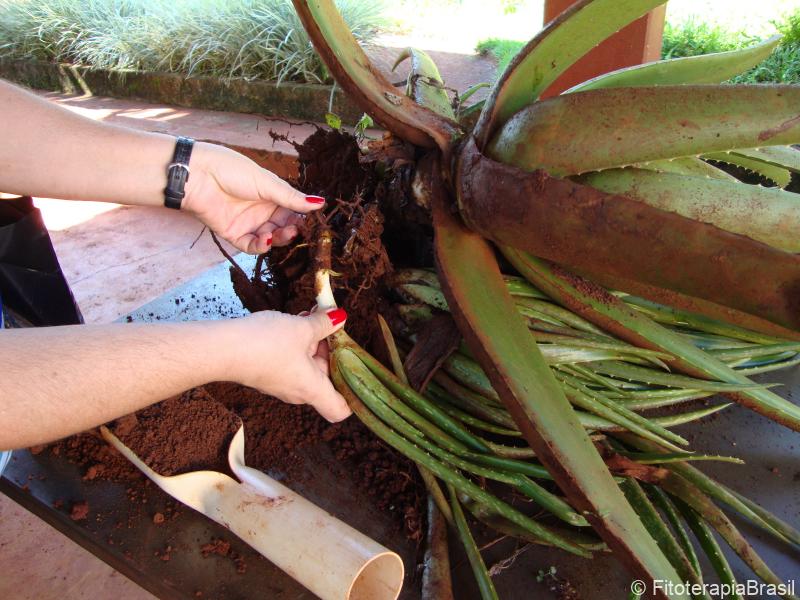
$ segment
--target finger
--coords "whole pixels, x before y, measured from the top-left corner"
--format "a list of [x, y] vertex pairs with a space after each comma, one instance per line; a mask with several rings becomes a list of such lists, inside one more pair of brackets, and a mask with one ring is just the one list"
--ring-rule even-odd
[[258, 185], [259, 195], [262, 200], [272, 202], [278, 205], [296, 212], [305, 213], [322, 208], [325, 201], [322, 197], [311, 195], [308, 196], [297, 190], [286, 182], [269, 171], [261, 169], [261, 176], [258, 180]]
[[289, 225], [297, 225], [303, 220], [304, 216], [294, 211], [281, 206], [274, 211], [270, 217], [270, 221], [278, 226], [283, 227]]
[[318, 356], [328, 360], [330, 355], [330, 351], [328, 343], [324, 340], [320, 341], [316, 348], [314, 356]]
[[338, 422], [346, 418], [351, 414], [351, 410], [342, 396], [336, 391], [331, 382], [314, 364], [313, 369], [315, 373], [315, 392], [313, 396], [308, 399], [308, 403], [314, 407], [321, 416], [330, 422]]
[[319, 369], [320, 371], [324, 373], [326, 377], [330, 377], [330, 366], [328, 360], [322, 357], [318, 356], [314, 356], [312, 359]]
[[316, 341], [323, 340], [343, 326], [347, 317], [346, 311], [340, 308], [337, 308], [326, 311], [319, 311], [306, 318], [306, 322], [311, 326], [312, 341]]
[[297, 226], [291, 225], [290, 226], [282, 227], [275, 230], [273, 234], [272, 241], [272, 246], [284, 246], [289, 244], [298, 234]]
[[272, 244], [273, 237], [271, 233], [265, 233], [257, 235], [251, 233], [247, 233], [234, 240], [229, 240], [235, 247], [241, 251], [254, 255], [268, 252]]

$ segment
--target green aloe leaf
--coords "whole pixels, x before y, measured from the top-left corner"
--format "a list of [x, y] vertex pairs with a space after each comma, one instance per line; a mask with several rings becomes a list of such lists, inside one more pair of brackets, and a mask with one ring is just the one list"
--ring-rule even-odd
[[626, 497], [639, 515], [643, 523], [685, 582], [694, 584], [698, 584], [702, 581], [699, 574], [694, 568], [678, 541], [665, 523], [641, 486], [635, 479], [626, 478], [620, 486]]
[[478, 548], [471, 533], [463, 512], [454, 487], [448, 483], [448, 490], [450, 498], [450, 506], [454, 521], [456, 530], [464, 548], [476, 579], [482, 600], [499, 600], [495, 587]]
[[[781, 541], [800, 546], [800, 532], [765, 509], [719, 482], [710, 477], [695, 467], [684, 462], [670, 462], [667, 468], [680, 476], [713, 499], [725, 504], [749, 520]], [[647, 453], [660, 452], [653, 443], [635, 436], [623, 434], [618, 436], [628, 444]]]
[[800, 198], [795, 194], [781, 190], [733, 182], [628, 168], [607, 170], [587, 175], [581, 179], [588, 185], [612, 194], [622, 194], [663, 210], [670, 211], [695, 220], [710, 223], [724, 230], [739, 234], [789, 252], [800, 253]]
[[767, 146], [763, 147], [731, 150], [731, 153], [746, 157], [779, 167], [784, 168], [794, 173], [800, 173], [800, 152], [794, 148], [789, 146]]
[[[694, 534], [712, 566], [719, 578], [721, 583], [729, 586], [733, 590], [737, 590], [737, 581], [732, 569], [725, 556], [722, 549], [716, 539], [712, 530], [700, 516], [688, 505], [678, 498], [671, 499], [675, 504]], [[744, 600], [741, 595], [734, 591], [731, 595], [727, 596], [725, 600]]]
[[688, 455], [684, 453], [672, 454], [663, 454], [660, 452], [630, 452], [617, 450], [617, 453], [632, 459], [643, 464], [668, 464], [678, 462], [684, 462], [711, 461], [724, 462], [732, 464], [744, 464], [743, 460], [737, 457], [712, 455], [698, 455], [696, 454]]
[[614, 377], [631, 381], [637, 381], [651, 385], [656, 385], [677, 388], [716, 392], [737, 392], [750, 389], [756, 389], [765, 387], [753, 382], [746, 383], [723, 383], [658, 371], [611, 361], [602, 361], [590, 364], [587, 366], [596, 372]]
[[392, 68], [393, 72], [405, 59], [411, 59], [410, 71], [407, 82], [406, 94], [418, 104], [452, 120], [457, 119], [439, 71], [435, 63], [428, 54], [421, 50], [410, 47], [402, 51]]
[[658, 61], [630, 67], [604, 74], [573, 87], [564, 93], [571, 93], [599, 89], [685, 84], [708, 84], [721, 83], [756, 66], [768, 57], [779, 44], [781, 37], [776, 35], [758, 44], [738, 50]]
[[[686, 337], [661, 326], [642, 313], [631, 308], [595, 284], [569, 274], [544, 261], [508, 247], [503, 247], [503, 253], [516, 269], [537, 287], [562, 304], [600, 327], [633, 344], [668, 353], [677, 358], [668, 362], [676, 369], [693, 377], [701, 377], [734, 384], [751, 384], [750, 380], [711, 355], [698, 348]], [[733, 399], [773, 420], [800, 432], [800, 407], [784, 399], [767, 389], [760, 388], [729, 393]]]
[[[724, 513], [712, 500], [697, 488], [680, 476], [673, 474], [662, 481], [660, 485], [672, 496], [681, 500], [704, 519], [725, 541], [731, 548], [754, 573], [766, 583], [786, 589], [790, 589], [768, 566]], [[795, 595], [788, 592], [780, 596], [788, 600], [798, 600]]]
[[[733, 404], [728, 403], [697, 410], [652, 418], [648, 420], [653, 424], [665, 427], [673, 427], [701, 420], [709, 416], [726, 409]], [[585, 413], [581, 413], [581, 422], [588, 430], [598, 431], [619, 432], [624, 433], [626, 429], [598, 416]]]
[[665, 492], [655, 485], [647, 485], [646, 488], [654, 503], [662, 512], [666, 517], [675, 534], [678, 541], [696, 573], [702, 578], [702, 570], [697, 555], [682, 521], [674, 504]]
[[[656, 303], [633, 295], [616, 293], [625, 303], [646, 314], [657, 322], [666, 325], [684, 327], [697, 332], [712, 334], [708, 339], [714, 339], [713, 335], [727, 338], [724, 343], [729, 344], [732, 340], [740, 340], [754, 344], [773, 344], [783, 342], [782, 338], [737, 326], [726, 321], [710, 317], [671, 306]], [[748, 344], [738, 344], [743, 346]]]
[[523, 475], [516, 472], [509, 473], [507, 466], [514, 462], [507, 459], [483, 461], [485, 466], [476, 463], [475, 456], [441, 432], [436, 432], [425, 419], [406, 406], [385, 388], [351, 348], [342, 348], [337, 355], [337, 361], [344, 379], [369, 409], [393, 429], [438, 458], [463, 472], [510, 485], [539, 505], [571, 525], [588, 526], [586, 520], [575, 512], [563, 499], [549, 492]]
[[416, 145], [426, 147], [438, 147], [447, 153], [459, 131], [457, 125], [445, 118], [421, 106], [397, 91], [371, 63], [357, 42], [332, 0], [292, 0], [298, 15], [316, 50], [338, 83], [352, 100], [363, 110], [399, 137]]
[[543, 28], [516, 56], [510, 63], [495, 85], [476, 126], [475, 133], [479, 147], [483, 147], [496, 128], [503, 125], [513, 114], [537, 99], [558, 77], [583, 56], [604, 40], [659, 5], [664, 4], [664, 0], [580, 0]]
[[[388, 427], [370, 411], [361, 399], [348, 385], [338, 361], [341, 353], [334, 351], [331, 357], [331, 376], [335, 386], [344, 397], [355, 414], [374, 434], [401, 453], [417, 463], [422, 465], [437, 477], [474, 499], [488, 506], [501, 515], [545, 542], [584, 557], [591, 556], [586, 550], [560, 535], [557, 531], [539, 523], [500, 500], [462, 475], [458, 470], [433, 457], [429, 453]], [[372, 390], [372, 393], [381, 393], [380, 390]]]
[[496, 160], [526, 170], [544, 169], [553, 176], [564, 176], [629, 165], [642, 162], [769, 145], [782, 145], [800, 142], [800, 114], [796, 111], [800, 101], [800, 86], [781, 85], [755, 86], [718, 85], [714, 86], [666, 86], [600, 90], [564, 95], [538, 102], [521, 110], [506, 122], [487, 147], [486, 154]]
[[[510, 521], [497, 512], [493, 508], [475, 501], [462, 493], [460, 497], [461, 502], [475, 518], [500, 533], [529, 543], [543, 545], [551, 545]], [[570, 540], [577, 545], [591, 551], [608, 551], [607, 546], [596, 538], [586, 534], [573, 528], [559, 529], [560, 536]]]
[[783, 189], [791, 182], [791, 172], [784, 168], [772, 165], [768, 163], [753, 159], [740, 153], [731, 151], [705, 154], [701, 158], [724, 163], [742, 168], [750, 172], [761, 176], [773, 182]]
[[645, 169], [658, 172], [663, 172], [698, 177], [708, 177], [715, 179], [730, 181], [738, 181], [736, 178], [697, 157], [681, 157], [672, 159], [639, 163], [631, 165], [639, 169]]
[[459, 95], [459, 103], [463, 105], [464, 102], [481, 89], [491, 87], [491, 84], [487, 82], [482, 82], [472, 86], [463, 93]]
[[[480, 153], [472, 139], [467, 139], [459, 157], [456, 184], [461, 215], [471, 229], [501, 245], [520, 249], [601, 281], [616, 280], [622, 290], [650, 296], [641, 289], [662, 290], [661, 299], [665, 290], [733, 309], [771, 322], [784, 328], [800, 330], [800, 256], [767, 245], [673, 213], [655, 208], [621, 195], [612, 195], [567, 179], [556, 178], [541, 170], [529, 172], [497, 162]], [[538, 147], [538, 141], [519, 146]], [[562, 98], [575, 98], [577, 93]]]
[[471, 350], [484, 368], [523, 435], [575, 508], [582, 512], [620, 559], [636, 574], [643, 578], [679, 581], [678, 575], [645, 529], [617, 486], [542, 356], [507, 290], [491, 248], [482, 238], [463, 227], [445, 205], [444, 190], [433, 190], [433, 211], [435, 234], [435, 250], [441, 283], [453, 315]]
[[[687, 315], [692, 315], [696, 318], [706, 318], [769, 337], [782, 340], [800, 340], [800, 319], [796, 319], [796, 324], [791, 326], [783, 326], [762, 316], [755, 316], [754, 312], [760, 312], [751, 308], [749, 312], [727, 306], [719, 299], [715, 302], [688, 293], [644, 283], [620, 276], [597, 272], [590, 274], [578, 271], [609, 290], [617, 290], [613, 294], [632, 294], [634, 298], [641, 298]], [[796, 271], [800, 272], [800, 261], [777, 278], [770, 277], [771, 283], [765, 278], [760, 284], [767, 285], [785, 285], [787, 289], [791, 288], [790, 279], [798, 276], [789, 274]], [[744, 288], [747, 294], [759, 295], [760, 291], [749, 289], [747, 277], [733, 282], [736, 293], [741, 294]], [[779, 320], [785, 321], [795, 309], [787, 311], [778, 309], [783, 315]], [[793, 261], [793, 255], [770, 248], [770, 251], [778, 252], [782, 260], [788, 256]], [[670, 323], [667, 316], [656, 319], [660, 322]], [[771, 269], [771, 261], [766, 261], [761, 267]], [[791, 303], [791, 294], [784, 298], [785, 302]], [[736, 237], [752, 242], [741, 235]], [[661, 311], [665, 316], [668, 311]], [[779, 279], [782, 283], [776, 284]]]

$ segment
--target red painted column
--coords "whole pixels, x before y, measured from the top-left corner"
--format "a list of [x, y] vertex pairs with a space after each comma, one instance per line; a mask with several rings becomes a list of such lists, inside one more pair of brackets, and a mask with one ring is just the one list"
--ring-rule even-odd
[[[658, 60], [660, 56], [666, 7], [661, 6], [624, 28], [602, 43], [579, 61], [559, 78], [554, 83], [542, 96], [546, 97], [555, 95], [577, 84], [601, 74], [621, 68]], [[549, 22], [577, 1], [575, 0], [545, 0], [544, 23]]]

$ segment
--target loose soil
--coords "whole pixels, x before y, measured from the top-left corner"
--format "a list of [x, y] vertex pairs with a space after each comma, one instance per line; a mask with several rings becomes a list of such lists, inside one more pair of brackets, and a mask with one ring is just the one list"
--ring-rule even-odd
[[229, 472], [227, 454], [231, 439], [241, 425], [240, 419], [213, 398], [203, 388], [197, 388], [177, 397], [169, 399], [119, 420], [112, 426], [112, 430], [119, 439], [157, 473], [168, 476], [199, 470], [212, 470]]
[[[304, 192], [326, 198], [325, 208], [307, 216], [299, 228], [302, 243], [271, 250], [268, 261], [268, 271], [258, 268], [250, 283], [260, 296], [255, 302], [252, 291], [237, 292], [246, 308], [253, 310], [267, 302], [270, 308], [295, 314], [311, 308], [315, 301], [314, 279], [317, 242], [325, 230], [333, 234], [332, 263], [332, 284], [337, 303], [348, 312], [348, 334], [371, 351], [382, 352], [376, 314], [382, 314], [391, 321], [393, 313], [387, 300], [388, 285], [396, 264], [420, 264], [418, 254], [427, 252], [431, 261], [429, 220], [407, 197], [414, 157], [414, 148], [392, 138], [359, 143], [354, 137], [343, 132], [319, 129], [301, 145], [297, 145], [299, 169], [298, 187]], [[232, 278], [242, 288], [241, 274], [231, 268]]]

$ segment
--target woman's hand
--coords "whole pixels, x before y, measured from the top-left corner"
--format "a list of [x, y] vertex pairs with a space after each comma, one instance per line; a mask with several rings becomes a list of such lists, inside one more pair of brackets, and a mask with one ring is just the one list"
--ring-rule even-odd
[[236, 345], [228, 378], [239, 383], [250, 386], [292, 404], [310, 404], [326, 419], [331, 422], [341, 421], [350, 415], [351, 411], [343, 397], [335, 390], [329, 378], [328, 348], [326, 338], [344, 325], [346, 314], [343, 309], [334, 309], [326, 312], [319, 311], [303, 316], [295, 316], [273, 311], [258, 312], [246, 317], [223, 322], [229, 334], [228, 343]]
[[190, 176], [186, 186], [186, 196], [183, 201], [183, 208], [191, 212], [215, 232], [240, 250], [252, 254], [266, 253], [272, 245], [280, 246], [288, 243], [298, 232], [297, 225], [303, 214], [323, 207], [324, 199], [317, 196], [306, 196], [272, 173], [241, 154], [224, 147], [198, 141], [195, 145], [190, 162]]

